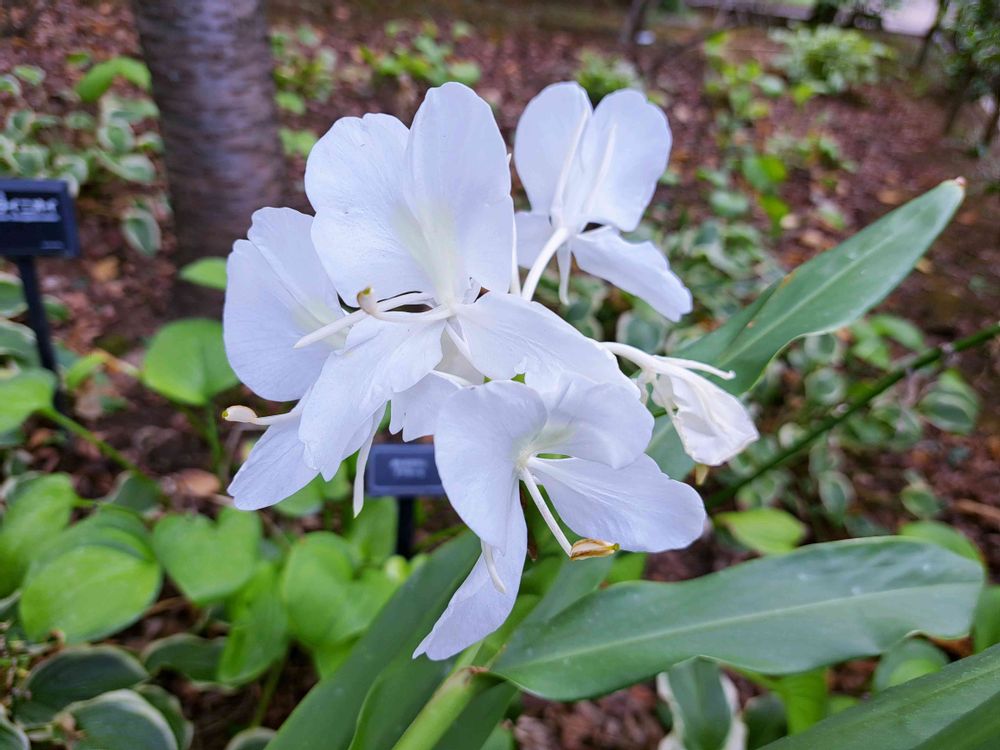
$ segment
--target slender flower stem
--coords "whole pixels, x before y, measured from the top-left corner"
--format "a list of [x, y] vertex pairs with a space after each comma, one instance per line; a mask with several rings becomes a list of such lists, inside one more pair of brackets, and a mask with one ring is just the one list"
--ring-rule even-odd
[[782, 464], [790, 458], [806, 448], [816, 439], [840, 424], [881, 394], [916, 370], [937, 362], [950, 354], [959, 352], [982, 345], [1000, 334], [1000, 323], [996, 323], [972, 335], [949, 344], [929, 349], [883, 376], [863, 389], [857, 397], [844, 404], [789, 446], [774, 456], [751, 474], [713, 494], [706, 499], [706, 506], [710, 508], [720, 505], [731, 498], [742, 488]]
[[49, 407], [38, 411], [42, 416], [96, 447], [102, 455], [118, 464], [123, 468], [152, 481], [148, 475], [113, 447], [77, 421], [66, 415], [59, 412], [53, 408]]
[[432, 750], [469, 703], [480, 693], [494, 682], [483, 673], [482, 669], [462, 663], [461, 656], [459, 663], [454, 670], [439, 687], [396, 744], [392, 750]]
[[250, 727], [257, 727], [261, 725], [266, 715], [267, 710], [278, 685], [280, 677], [284, 669], [287, 657], [287, 655], [272, 666], [263, 685], [260, 699], [257, 705], [250, 723]]
[[528, 300], [532, 299], [543, 272], [551, 259], [568, 238], [569, 234], [567, 229], [560, 227], [554, 231], [540, 252], [529, 272], [523, 285], [521, 295], [523, 299]]

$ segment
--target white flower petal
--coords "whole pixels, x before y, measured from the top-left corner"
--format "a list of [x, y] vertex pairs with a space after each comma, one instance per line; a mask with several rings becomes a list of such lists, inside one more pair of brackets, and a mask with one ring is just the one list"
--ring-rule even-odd
[[515, 135], [514, 160], [518, 174], [530, 200], [533, 211], [548, 214], [560, 198], [560, 179], [565, 171], [567, 179], [571, 160], [575, 159], [575, 147], [592, 114], [592, 108], [586, 91], [575, 82], [563, 82], [548, 86], [529, 102], [520, 118]]
[[538, 303], [526, 301], [515, 295], [488, 293], [472, 304], [459, 307], [456, 311], [464, 338], [468, 345], [473, 365], [486, 376], [495, 379], [507, 379], [526, 372], [528, 379], [554, 381], [567, 370], [601, 382], [628, 382], [619, 369], [613, 357], [554, 313]]
[[452, 82], [430, 90], [413, 120], [407, 154], [409, 169], [405, 186], [408, 204], [421, 229], [423, 242], [413, 241], [411, 251], [434, 284], [439, 302], [463, 300], [469, 287], [469, 277], [475, 278], [475, 287], [505, 291], [509, 285], [513, 242], [513, 208], [506, 148], [489, 104], [464, 85]]
[[668, 410], [686, 453], [697, 462], [708, 465], [720, 465], [739, 453], [759, 437], [750, 415], [739, 399], [707, 379], [687, 370], [678, 367], [676, 372], [659, 375], [654, 383], [652, 400]]
[[544, 426], [546, 411], [540, 397], [530, 388], [517, 382], [496, 381], [457, 392], [446, 401], [438, 417], [435, 435], [436, 464], [449, 500], [464, 522], [485, 542], [495, 547], [505, 548], [510, 513], [520, 514], [517, 471], [516, 464], [520, 455]]
[[278, 503], [295, 493], [317, 476], [318, 471], [307, 464], [304, 453], [304, 446], [298, 437], [299, 420], [292, 419], [271, 425], [256, 443], [246, 461], [237, 473], [227, 490], [234, 499], [235, 507], [244, 510], [255, 510]]
[[386, 322], [368, 318], [352, 328], [345, 350], [330, 357], [312, 391], [304, 400], [300, 437], [306, 445], [306, 458], [320, 470], [325, 478], [331, 478], [346, 455], [349, 439], [392, 395], [412, 387], [438, 364], [441, 358], [441, 338], [444, 322], [418, 323]]
[[603, 464], [571, 458], [555, 460], [533, 459], [528, 468], [544, 487], [562, 519], [569, 527], [582, 536], [618, 543], [626, 550], [655, 552], [685, 547], [700, 537], [704, 529], [706, 514], [700, 497], [692, 487], [666, 477], [650, 457], [643, 455], [633, 463], [621, 469], [613, 469]]
[[435, 624], [432, 630], [419, 645], [413, 654], [414, 658], [426, 653], [429, 658], [439, 660], [452, 656], [487, 636], [501, 626], [512, 611], [518, 591], [527, 548], [527, 532], [523, 515], [519, 508], [508, 516], [505, 536], [508, 541], [505, 547], [492, 551], [497, 573], [506, 590], [502, 593], [495, 586], [488, 571], [484, 555], [480, 558], [467, 578], [455, 593], [444, 612]]
[[630, 243], [623, 239], [615, 228], [603, 227], [574, 237], [568, 246], [581, 269], [590, 274], [606, 280], [618, 287], [641, 298], [662, 315], [673, 322], [692, 310], [692, 295], [670, 268], [665, 256], [652, 242]]
[[567, 214], [575, 217], [578, 231], [588, 222], [613, 225], [624, 231], [634, 231], [653, 195], [658, 179], [666, 168], [672, 140], [666, 117], [659, 108], [649, 103], [644, 94], [634, 90], [619, 90], [604, 98], [594, 112], [582, 140], [569, 184], [567, 199]]
[[540, 393], [548, 411], [548, 418], [538, 452], [563, 454], [604, 464], [617, 468], [630, 464], [643, 453], [651, 437], [653, 426], [653, 417], [639, 399], [639, 393], [635, 386], [606, 383], [596, 383], [580, 377], [562, 379], [552, 389], [544, 390]]
[[517, 239], [517, 254], [518, 264], [524, 268], [530, 268], [537, 258], [540, 252], [553, 233], [553, 229], [548, 214], [517, 212], [515, 216]]
[[241, 380], [262, 397], [277, 401], [299, 399], [314, 382], [331, 351], [343, 343], [343, 337], [333, 337], [310, 348], [293, 350], [294, 343], [304, 335], [343, 316], [335, 291], [316, 254], [310, 236], [311, 217], [289, 209], [268, 208], [255, 212], [249, 240], [237, 240], [227, 263], [227, 287], [223, 318], [225, 346], [230, 363]]
[[403, 441], [410, 441], [426, 436], [434, 434], [439, 413], [446, 399], [462, 387], [453, 379], [432, 371], [412, 387], [392, 396], [390, 430], [394, 435], [402, 430]]
[[361, 118], [342, 118], [316, 143], [308, 158], [305, 176], [306, 193], [316, 212], [312, 236], [321, 259], [343, 299], [353, 306], [359, 292], [369, 287], [382, 299], [413, 291], [432, 292], [432, 283], [411, 253], [412, 238], [422, 236], [406, 202], [403, 187], [406, 170], [404, 157], [409, 131], [398, 119], [383, 114], [369, 114]]

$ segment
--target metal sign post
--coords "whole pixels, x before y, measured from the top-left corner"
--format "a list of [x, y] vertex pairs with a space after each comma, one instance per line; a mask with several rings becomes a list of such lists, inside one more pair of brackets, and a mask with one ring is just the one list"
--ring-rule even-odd
[[35, 333], [40, 362], [43, 366], [56, 372], [56, 361], [35, 263], [37, 257], [78, 257], [79, 251], [75, 212], [67, 183], [54, 180], [28, 180], [2, 179], [0, 183], [0, 255], [12, 259], [18, 268], [28, 309], [28, 323]]
[[430, 444], [377, 444], [372, 446], [367, 465], [366, 476], [366, 486], [369, 495], [395, 496], [398, 504], [397, 553], [408, 558], [412, 556], [413, 548], [415, 498], [419, 496], [445, 496], [434, 458], [434, 447]]

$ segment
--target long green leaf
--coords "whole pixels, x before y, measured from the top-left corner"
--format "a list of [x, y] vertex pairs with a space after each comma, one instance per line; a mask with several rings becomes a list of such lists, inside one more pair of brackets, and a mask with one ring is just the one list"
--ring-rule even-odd
[[837, 329], [859, 318], [879, 302], [901, 282], [947, 224], [964, 197], [964, 189], [957, 180], [949, 180], [920, 197], [895, 210], [841, 244], [801, 265], [768, 290], [757, 300], [718, 329], [676, 354], [680, 356], [710, 362], [719, 367], [734, 370], [736, 377], [723, 385], [731, 392], [740, 393], [752, 386], [772, 358], [791, 342], [803, 336]]
[[906, 683], [878, 694], [868, 702], [847, 710], [817, 724], [806, 732], [779, 740], [766, 746], [766, 750], [941, 750], [990, 750], [997, 747], [1000, 736], [1000, 645], [979, 654], [956, 662], [938, 672]]
[[[761, 375], [769, 362], [797, 338], [836, 329], [857, 320], [889, 294], [905, 277], [949, 221], [965, 194], [960, 183], [951, 179], [872, 224], [837, 247], [822, 253], [794, 270], [716, 330], [673, 354], [677, 356], [708, 362], [736, 373], [734, 379], [719, 384], [736, 395], [749, 389]], [[658, 417], [647, 452], [666, 474], [682, 479], [695, 465], [685, 454], [669, 417]]]
[[879, 653], [914, 631], [955, 638], [967, 630], [983, 579], [981, 566], [939, 547], [901, 538], [884, 537], [813, 545], [785, 555], [755, 560], [695, 580], [678, 583], [635, 582], [619, 584], [586, 597], [552, 620], [520, 629], [498, 661], [493, 671], [524, 689], [550, 699], [572, 700], [606, 693], [647, 678], [684, 659], [700, 655], [764, 674], [785, 674], [804, 671], [851, 658]]
[[269, 746], [269, 750], [335, 750], [348, 747], [355, 729], [355, 722], [370, 688], [380, 673], [398, 657], [408, 658], [444, 609], [452, 594], [468, 573], [480, 551], [478, 540], [472, 534], [465, 534], [441, 548], [407, 580], [387, 604], [337, 672], [314, 687], [287, 720]]

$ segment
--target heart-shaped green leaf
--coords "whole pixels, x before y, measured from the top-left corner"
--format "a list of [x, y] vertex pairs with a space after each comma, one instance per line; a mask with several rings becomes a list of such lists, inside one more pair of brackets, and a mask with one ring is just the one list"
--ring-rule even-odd
[[32, 563], [24, 582], [19, 607], [21, 621], [29, 638], [42, 640], [53, 630], [62, 631], [68, 644], [97, 639], [121, 629], [137, 620], [155, 599], [160, 589], [161, 571], [144, 536], [141, 523], [127, 511], [120, 511], [121, 515], [105, 512], [62, 532], [40, 551]]
[[223, 599], [235, 592], [247, 582], [254, 571], [261, 535], [260, 521], [258, 515], [224, 507], [216, 523], [202, 515], [167, 515], [161, 518], [153, 531], [153, 547], [166, 572], [188, 599], [199, 605]]
[[52, 474], [17, 482], [7, 501], [7, 510], [3, 516], [0, 531], [0, 598], [8, 595], [18, 586], [35, 554], [43, 544], [60, 532], [68, 523], [75, 503], [78, 499], [68, 474]]
[[7, 432], [16, 429], [34, 412], [51, 407], [56, 385], [55, 376], [47, 370], [35, 369], [27, 369], [10, 376], [0, 378], [0, 433]]
[[142, 379], [147, 386], [168, 398], [182, 403], [200, 406], [208, 404], [215, 395], [239, 382], [229, 365], [224, 349], [221, 323], [206, 319], [186, 319], [169, 324], [158, 332], [152, 341], [144, 361]]

